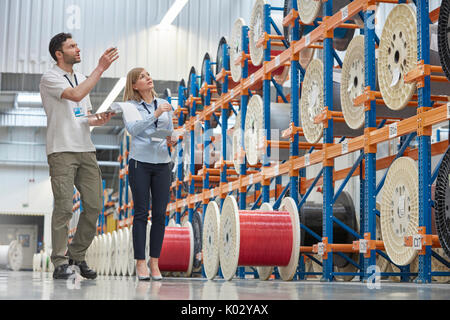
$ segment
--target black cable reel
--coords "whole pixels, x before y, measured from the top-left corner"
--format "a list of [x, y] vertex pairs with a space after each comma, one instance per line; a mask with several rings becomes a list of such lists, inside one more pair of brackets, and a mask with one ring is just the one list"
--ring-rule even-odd
[[444, 73], [445, 73], [446, 77], [450, 80], [450, 0], [442, 0], [438, 24], [438, 44], [439, 54]]
[[441, 164], [436, 182], [435, 197], [435, 221], [437, 233], [442, 247], [447, 256], [450, 258], [450, 147], [446, 153]]

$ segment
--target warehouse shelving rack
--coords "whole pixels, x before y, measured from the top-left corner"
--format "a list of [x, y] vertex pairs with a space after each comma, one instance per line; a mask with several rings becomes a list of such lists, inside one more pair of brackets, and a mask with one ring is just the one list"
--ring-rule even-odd
[[[375, 111], [377, 94], [370, 89], [375, 87], [375, 64], [375, 43], [377, 39], [372, 22], [377, 2], [401, 3], [406, 1], [356, 0], [332, 16], [332, 1], [325, 1], [323, 5], [324, 16], [321, 24], [316, 23], [316, 28], [302, 39], [298, 38], [299, 22], [296, 1], [292, 1], [294, 9], [285, 19], [285, 24], [292, 24], [294, 31], [290, 47], [275, 58], [270, 57], [271, 41], [280, 39], [281, 35], [270, 36], [270, 11], [282, 9], [268, 5], [264, 8], [266, 40], [264, 66], [249, 77], [248, 72], [248, 51], [242, 57], [243, 79], [232, 90], [228, 90], [229, 67], [216, 76], [216, 81], [223, 81], [223, 94], [210, 106], [210, 91], [214, 89], [209, 72], [207, 78], [206, 101], [203, 112], [195, 113], [195, 107], [199, 100], [192, 91], [187, 103], [191, 105], [191, 118], [184, 123], [182, 116], [183, 112], [179, 112], [179, 127], [190, 132], [192, 141], [195, 122], [205, 122], [205, 133], [209, 125], [209, 119], [221, 109], [222, 135], [225, 141], [227, 129], [227, 111], [239, 96], [241, 112], [245, 115], [251, 87], [257, 82], [263, 81], [264, 114], [268, 116], [270, 109], [270, 89], [271, 73], [282, 64], [291, 64], [291, 127], [284, 133], [290, 137], [290, 160], [271, 167], [266, 158], [260, 171], [248, 174], [245, 162], [241, 167], [242, 172], [238, 179], [228, 182], [227, 167], [234, 165], [224, 157], [220, 162], [220, 186], [211, 190], [209, 182], [209, 162], [205, 163], [203, 175], [203, 191], [197, 194], [193, 192], [194, 172], [191, 165], [190, 175], [186, 179], [192, 183], [188, 197], [182, 200], [178, 181], [176, 202], [169, 204], [168, 211], [176, 210], [178, 219], [182, 216], [181, 209], [188, 206], [190, 220], [196, 204], [203, 204], [204, 211], [210, 199], [220, 196], [222, 205], [226, 195], [238, 189], [240, 210], [247, 207], [246, 193], [253, 184], [262, 184], [262, 202], [268, 202], [275, 193], [270, 191], [270, 181], [282, 175], [289, 175], [289, 182], [275, 201], [277, 205], [289, 188], [290, 195], [301, 207], [315, 186], [322, 180], [323, 188], [323, 237], [315, 236], [319, 243], [312, 248], [301, 248], [303, 254], [323, 252], [323, 281], [333, 281], [335, 275], [360, 275], [362, 280], [367, 280], [370, 275], [368, 271], [370, 266], [376, 265], [376, 253], [390, 260], [375, 239], [375, 217], [380, 214], [376, 209], [376, 194], [380, 191], [384, 180], [377, 186], [376, 171], [388, 168], [396, 156], [376, 160], [377, 144], [402, 136], [403, 143], [397, 157], [404, 155], [419, 160], [420, 199], [419, 224], [425, 228], [424, 235], [431, 235], [431, 185], [437, 175], [437, 169], [431, 176], [431, 157], [444, 153], [447, 147], [445, 141], [431, 145], [431, 126], [450, 119], [450, 107], [446, 105], [432, 105], [430, 90], [431, 75], [421, 73], [412, 81], [423, 81], [424, 86], [418, 89], [418, 115], [396, 122], [377, 121]], [[342, 138], [336, 145], [333, 133], [333, 95], [332, 78], [335, 55], [332, 42], [333, 30], [338, 27], [344, 27], [345, 20], [357, 14], [364, 18], [366, 77], [366, 93], [355, 100], [355, 104], [366, 103], [365, 135], [351, 139]], [[324, 61], [324, 103], [328, 107], [325, 116], [328, 125], [324, 132], [324, 142], [322, 148], [311, 148], [305, 156], [299, 157], [299, 137], [302, 132], [298, 113], [299, 89], [303, 80], [303, 71], [299, 63], [299, 51], [318, 41], [323, 41]], [[360, 233], [355, 232], [333, 217], [333, 204], [350, 178], [360, 175], [361, 191]], [[429, 2], [425, 0], [416, 2], [417, 8], [419, 61], [423, 60], [423, 66], [429, 66], [429, 19], [436, 21], [436, 10], [429, 14]], [[431, 273], [431, 258], [435, 257], [448, 266], [448, 262], [431, 250], [431, 245], [424, 243], [425, 250], [419, 256], [418, 282], [430, 283], [432, 276], [448, 275], [448, 272]], [[333, 227], [335, 222], [359, 239], [353, 245], [333, 244]], [[360, 150], [361, 155], [352, 168], [333, 172], [334, 159]], [[333, 273], [333, 254], [341, 255], [361, 271], [354, 273]], [[323, 163], [323, 169], [313, 181], [307, 181], [304, 177], [304, 170], [307, 166]], [[366, 253], [360, 253], [360, 264], [344, 256], [341, 252], [359, 252], [363, 245], [368, 245]], [[400, 275], [405, 282], [413, 275], [406, 266], [398, 273], [387, 273], [382, 275]], [[179, 88], [179, 110], [183, 111], [185, 104], [183, 88]], [[416, 135], [419, 142], [418, 150], [410, 150], [407, 146]], [[247, 48], [248, 27], [243, 27], [243, 48]], [[335, 195], [333, 182], [343, 179], [343, 183]], [[303, 280], [307, 274], [301, 262], [298, 275]], [[210, 137], [204, 136], [205, 151], [211, 144]], [[265, 116], [265, 128], [270, 128], [270, 117]], [[266, 130], [266, 140], [270, 142], [270, 130]], [[194, 152], [191, 148], [191, 164], [194, 164]], [[307, 227], [302, 225], [303, 231], [313, 233]], [[226, 141], [221, 153], [226, 156]], [[179, 161], [178, 180], [182, 180], [181, 174]], [[224, 55], [229, 65], [229, 55], [226, 51]], [[181, 138], [178, 147], [180, 161], [181, 142]], [[258, 208], [259, 198], [252, 209]], [[296, 190], [301, 190], [301, 200]], [[243, 127], [245, 116], [239, 126]]]

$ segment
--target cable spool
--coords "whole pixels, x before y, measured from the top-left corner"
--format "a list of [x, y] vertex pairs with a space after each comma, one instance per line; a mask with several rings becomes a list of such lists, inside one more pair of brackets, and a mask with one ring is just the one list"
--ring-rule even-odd
[[203, 226], [202, 217], [200, 213], [195, 211], [193, 216], [192, 223], [193, 237], [194, 245], [194, 249], [193, 264], [192, 268], [194, 272], [200, 271], [202, 266], [202, 256]]
[[[231, 35], [230, 40], [230, 69], [233, 82], [237, 83], [241, 81], [242, 75], [242, 67], [240, 63], [236, 65], [236, 62], [242, 55], [244, 51], [242, 47], [242, 27], [245, 26], [245, 22], [243, 18], [238, 18], [235, 22], [233, 26]], [[248, 70], [250, 75], [258, 70], [252, 63], [249, 63]]]
[[[324, 128], [323, 122], [315, 123], [315, 118], [325, 110], [324, 105], [324, 92], [323, 88], [324, 78], [323, 74], [324, 70], [323, 62], [318, 59], [314, 59], [309, 65], [305, 75], [302, 90], [300, 104], [300, 117], [306, 140], [310, 143], [318, 143], [322, 137]], [[355, 130], [350, 129], [346, 123], [334, 121], [334, 128], [333, 132], [335, 136], [355, 137], [363, 134], [363, 129]], [[340, 77], [341, 75], [339, 71], [334, 70], [334, 77], [337, 80], [333, 82], [333, 111], [341, 111]]]
[[[224, 55], [223, 57], [224, 50], [224, 46], [228, 46], [227, 38], [226, 37], [222, 37], [219, 42], [216, 58], [215, 77], [216, 79], [218, 74], [223, 70], [221, 69], [230, 70], [230, 64], [225, 65], [224, 62]], [[215, 84], [216, 84], [217, 93], [220, 97], [222, 94], [222, 86], [223, 86], [222, 82], [216, 80]], [[237, 85], [233, 80], [232, 82], [232, 77], [228, 77], [229, 81], [228, 82], [228, 89], [232, 89]], [[227, 50], [229, 54], [229, 47]]]
[[[305, 48], [299, 52], [299, 61], [302, 68], [306, 69], [310, 62], [313, 58], [315, 53], [315, 48]], [[288, 26], [283, 28], [284, 37], [286, 42], [290, 45], [290, 40], [291, 42], [293, 29], [291, 26]], [[293, 7], [292, 2], [294, 0], [285, 0], [284, 4], [284, 8], [283, 15], [284, 18], [289, 14]], [[306, 30], [305, 25], [299, 25], [299, 40], [305, 35]]]
[[400, 110], [404, 108], [413, 95], [416, 89], [416, 82], [404, 83], [404, 76], [417, 65], [417, 35], [416, 14], [410, 5], [405, 4], [401, 4], [394, 7], [388, 16], [385, 23], [380, 40], [379, 51], [379, 61], [378, 68], [380, 91], [387, 106], [394, 110]]
[[365, 65], [364, 42], [364, 36], [356, 36], [349, 45], [342, 67], [341, 90], [340, 89], [342, 111], [346, 122], [349, 127], [353, 129], [359, 129], [363, 127], [365, 122], [365, 110], [364, 105], [356, 106], [353, 103], [354, 99], [364, 93], [365, 89]]
[[380, 213], [382, 234], [387, 254], [396, 265], [403, 266], [410, 264], [417, 256], [417, 252], [414, 248], [404, 246], [404, 237], [410, 235], [414, 235], [418, 233], [418, 172], [417, 165], [413, 159], [407, 157], [403, 157], [396, 160], [391, 166], [387, 175], [383, 190]]
[[[263, 64], [264, 56], [264, 46], [257, 47], [257, 43], [264, 34], [264, 7], [268, 2], [265, 0], [256, 0], [252, 10], [249, 28], [249, 46], [251, 59], [253, 66], [260, 66]], [[277, 83], [282, 84], [285, 82], [289, 74], [289, 67], [285, 66], [281, 66], [281, 67], [273, 71], [272, 75]], [[271, 17], [273, 21], [277, 26], [279, 30], [283, 30], [283, 13], [271, 12]], [[277, 56], [287, 49], [285, 45], [279, 46], [275, 44], [271, 44], [271, 56]], [[277, 34], [272, 25], [270, 33], [273, 35]]]
[[133, 240], [132, 231], [133, 227], [131, 226], [130, 225], [129, 232], [128, 248], [127, 250], [128, 254], [127, 265], [127, 273], [129, 276], [133, 276], [135, 273], [135, 267], [136, 261], [135, 263], [134, 255]]
[[170, 89], [168, 88], [166, 88], [163, 93], [161, 97], [163, 99], [167, 101], [168, 101], [168, 99], [172, 97], [172, 93]]
[[176, 227], [177, 225], [175, 219], [170, 219], [167, 225], [167, 227]]
[[[310, 32], [316, 27], [310, 26], [319, 15], [321, 13], [322, 5], [321, 1], [311, 0], [297, 0], [298, 10], [301, 22], [300, 31], [302, 36]], [[345, 51], [347, 48], [355, 33], [355, 29], [339, 28], [334, 29], [333, 44], [334, 48], [339, 51]], [[348, 5], [351, 1], [347, 0], [333, 0], [333, 8], [332, 13], [333, 15], [343, 8]], [[345, 21], [352, 24], [356, 23], [362, 27], [363, 27], [363, 21], [357, 17], [356, 18]], [[288, 14], [292, 6], [292, 0], [285, 0], [285, 9], [287, 5], [289, 9]], [[290, 4], [286, 4], [286, 2], [291, 2]]]
[[242, 153], [243, 149], [242, 133], [241, 126], [241, 117], [243, 112], [239, 111], [236, 117], [236, 119], [234, 128], [232, 136], [232, 143], [231, 158], [234, 164], [234, 168], [239, 175], [241, 175], [241, 164], [245, 163], [245, 159]]
[[116, 229], [116, 246], [115, 273], [118, 276], [120, 276], [122, 271], [121, 265], [121, 261], [123, 260], [122, 254], [123, 238], [123, 233], [122, 229], [118, 229], [117, 231]]
[[[199, 170], [201, 170], [203, 166], [203, 150], [197, 147], [198, 145], [203, 144], [203, 129], [201, 123], [197, 122], [194, 126], [194, 151], [195, 149], [194, 164], [195, 168], [194, 171], [194, 175], [197, 175]], [[191, 172], [190, 168], [191, 162], [191, 131], [186, 131], [183, 138], [183, 170], [184, 168], [183, 176], [189, 176], [190, 172]]]
[[121, 273], [124, 277], [128, 275], [128, 258], [129, 240], [130, 236], [128, 227], [124, 227], [126, 228], [121, 229], [123, 234], [122, 235], [122, 243], [121, 250], [122, 250], [120, 262]]
[[97, 258], [96, 267], [95, 271], [100, 275], [103, 273], [101, 273], [102, 263], [103, 250], [102, 239], [102, 235], [98, 235], [97, 238], [97, 255], [96, 253]]
[[205, 213], [203, 227], [202, 244], [203, 265], [206, 276], [208, 280], [214, 279], [217, 274], [219, 270], [219, 260], [220, 224], [220, 211], [219, 207], [217, 203], [211, 200], [208, 205]]
[[231, 280], [235, 274], [238, 266], [260, 266], [267, 267], [278, 266], [281, 278], [286, 281], [292, 280], [297, 268], [300, 248], [300, 228], [297, 208], [293, 199], [285, 198], [282, 202], [279, 212], [263, 211], [239, 211], [234, 196], [228, 196], [225, 200], [220, 221], [220, 244], [219, 252], [221, 267], [224, 279]]
[[[387, 106], [393, 110], [401, 110], [406, 107], [408, 103], [417, 90], [417, 85], [415, 82], [409, 83], [404, 83], [404, 78], [407, 73], [417, 67], [417, 20], [415, 11], [409, 4], [399, 4], [394, 7], [387, 19], [380, 39], [378, 72], [379, 78], [380, 91]], [[435, 95], [449, 95], [449, 89], [448, 83], [431, 81], [431, 92]], [[430, 65], [440, 65], [439, 53], [430, 49]]]
[[13, 271], [18, 271], [21, 269], [23, 261], [23, 256], [22, 247], [19, 241], [14, 240], [8, 245], [4, 245], [0, 246], [0, 267], [11, 269]]
[[102, 275], [106, 275], [107, 255], [107, 238], [106, 234], [102, 234], [100, 240], [101, 255], [100, 256], [101, 261], [100, 262], [100, 274]]
[[435, 221], [436, 229], [442, 248], [448, 257], [450, 258], [450, 149], [448, 149], [441, 164], [436, 182], [435, 197]]
[[447, 78], [450, 80], [450, 19], [450, 0], [442, 0], [440, 8], [439, 20], [438, 25], [438, 42], [440, 59], [443, 70]]
[[[356, 130], [361, 129], [365, 123], [365, 110], [364, 105], [355, 106], [353, 102], [355, 98], [365, 93], [365, 63], [364, 36], [356, 36], [351, 42], [347, 49], [346, 55], [343, 64], [341, 76], [340, 93], [340, 103], [344, 118], [349, 128]], [[417, 113], [415, 108], [405, 108], [400, 111], [394, 111], [388, 108], [384, 105], [376, 104], [376, 117], [408, 118], [413, 116]], [[376, 90], [378, 91], [379, 87], [377, 82]]]
[[[343, 191], [333, 206], [333, 216], [338, 219], [354, 231], [358, 231], [358, 224], [355, 210], [352, 198], [348, 192]], [[323, 237], [323, 204], [315, 204], [317, 203], [306, 202], [300, 210], [300, 222], [320, 236]], [[351, 244], [356, 240], [353, 235], [334, 223], [333, 226], [333, 242], [341, 244]], [[317, 239], [310, 235], [309, 233], [303, 232], [301, 238], [301, 246], [311, 246], [317, 243]], [[338, 268], [345, 268], [349, 263], [347, 260], [335, 254], [333, 257], [333, 264]], [[353, 258], [353, 254], [345, 253], [349, 258]]]
[[193, 229], [191, 223], [188, 221], [183, 224], [183, 227], [166, 227], [161, 254], [159, 261], [159, 267], [162, 272], [184, 272], [186, 277], [191, 277], [194, 258], [194, 238]]
[[111, 237], [110, 256], [110, 260], [109, 262], [110, 268], [109, 272], [111, 276], [114, 276], [116, 272], [117, 249], [117, 245], [118, 240], [117, 237], [117, 233], [115, 230], [111, 233]]
[[[192, 95], [195, 97], [200, 97], [200, 95], [199, 91], [201, 86], [200, 79], [198, 76], [196, 69], [192, 66], [190, 70], [188, 81], [187, 90], [187, 98], [188, 98]], [[196, 112], [203, 111], [203, 105], [197, 102], [196, 103]], [[187, 110], [188, 108], [188, 113], [186, 117], [186, 120], [190, 119], [191, 115], [191, 107], [190, 105], [186, 105]], [[192, 83], [192, 79], [194, 75], [195, 77], [195, 81], [196, 82]], [[192, 88], [194, 89], [194, 93], [192, 92]]]
[[105, 245], [105, 249], [106, 253], [105, 258], [105, 267], [104, 274], [107, 276], [111, 274], [112, 268], [112, 264], [111, 266], [112, 258], [111, 260], [112, 255], [112, 251], [113, 245], [116, 245], [113, 242], [112, 234], [111, 233], [107, 233], [105, 239], [106, 237]]
[[98, 238], [99, 237], [95, 236], [87, 252], [88, 253], [86, 259], [87, 263], [93, 270], [97, 271], [97, 262], [96, 255]]
[[[255, 165], [262, 160], [265, 153], [264, 108], [262, 97], [258, 95], [253, 95], [248, 104], [245, 125], [244, 141], [247, 161], [251, 165]], [[290, 116], [291, 104], [271, 103], [270, 109], [271, 139], [275, 141], [288, 141], [288, 138], [281, 138], [281, 131], [289, 127], [290, 123]], [[271, 147], [271, 159], [283, 161], [289, 159], [289, 150]], [[278, 136], [274, 134], [278, 132]]]

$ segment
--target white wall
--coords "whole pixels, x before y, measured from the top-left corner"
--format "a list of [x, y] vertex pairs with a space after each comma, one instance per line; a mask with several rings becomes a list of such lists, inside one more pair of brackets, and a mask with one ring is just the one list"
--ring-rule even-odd
[[[201, 65], [204, 55], [207, 50], [215, 60], [219, 40], [223, 36], [229, 36], [235, 20], [240, 16], [249, 22], [254, 0], [190, 0], [173, 24], [168, 30], [156, 30], [155, 26], [159, 23], [174, 0], [56, 0], [0, 0], [0, 72], [23, 73], [42, 73], [53, 64], [47, 48], [52, 36], [60, 32], [71, 32], [79, 44], [83, 61], [79, 66], [79, 71], [89, 75], [96, 65], [101, 54], [110, 46], [118, 46], [121, 54], [120, 60], [104, 75], [110, 77], [123, 77], [132, 67], [141, 66], [148, 68], [155, 80], [170, 80], [179, 81], [182, 77], [187, 77], [191, 66], [201, 69]], [[283, 0], [272, 0], [271, 5], [283, 5]]]
[[53, 199], [48, 168], [44, 167], [18, 166], [10, 166], [0, 165], [0, 214], [23, 215], [37, 215], [44, 216], [44, 243], [47, 248], [51, 247], [51, 218], [53, 206]]

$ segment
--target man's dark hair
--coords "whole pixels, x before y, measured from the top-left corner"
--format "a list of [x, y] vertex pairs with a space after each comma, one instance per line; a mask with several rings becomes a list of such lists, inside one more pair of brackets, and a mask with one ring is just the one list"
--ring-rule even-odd
[[57, 62], [56, 51], [62, 51], [62, 46], [64, 42], [68, 39], [72, 39], [72, 35], [69, 33], [59, 33], [51, 39], [49, 47], [49, 50], [52, 57]]

